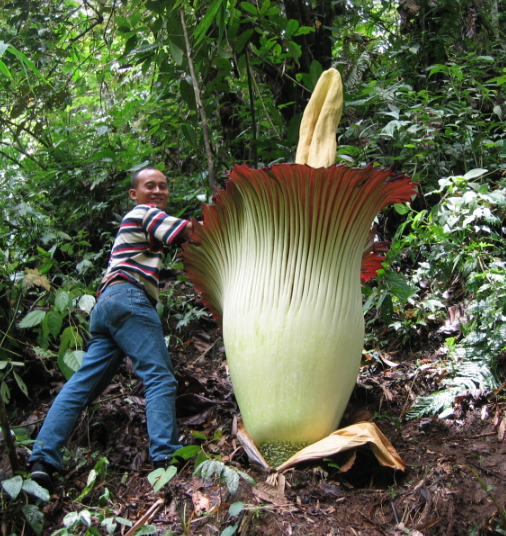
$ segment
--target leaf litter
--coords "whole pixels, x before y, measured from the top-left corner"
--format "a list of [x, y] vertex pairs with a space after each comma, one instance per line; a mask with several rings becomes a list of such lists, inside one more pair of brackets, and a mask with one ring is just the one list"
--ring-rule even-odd
[[[428, 349], [422, 354], [385, 354], [381, 360], [365, 359], [341, 427], [360, 421], [374, 423], [406, 464], [405, 472], [382, 466], [368, 446], [298, 464], [271, 474], [252, 462], [238, 439], [238, 414], [219, 333], [207, 319], [185, 329], [183, 340], [191, 342], [174, 346], [171, 351], [180, 386], [177, 401], [178, 421], [183, 445], [198, 445], [207, 457], [227, 467], [226, 479], [218, 470], [202, 479], [194, 474], [194, 458], [178, 460], [176, 475], [156, 494], [147, 477], [153, 470], [148, 458], [142, 385], [127, 364], [104, 394], [83, 415], [69, 443], [65, 471], [44, 511], [46, 520], [41, 536], [48, 536], [62, 527], [63, 518], [70, 512], [96, 508], [105, 489], [110, 491], [109, 510], [138, 527], [151, 528], [159, 534], [192, 534], [205, 536], [218, 534], [327, 536], [340, 535], [439, 535], [500, 534], [498, 506], [506, 503], [506, 402], [501, 388], [492, 393], [465, 391], [456, 400], [451, 417], [442, 419], [430, 415], [406, 421], [405, 416], [416, 395], [432, 393], [443, 380], [439, 352]], [[32, 434], [64, 381], [56, 371], [46, 370], [35, 356], [27, 355], [24, 375], [33, 402], [17, 399], [19, 410], [12, 424], [29, 426]], [[109, 460], [104, 478], [78, 504], [74, 500], [85, 490], [90, 472], [102, 456]], [[7, 457], [3, 452], [0, 465], [1, 480], [11, 477]], [[228, 485], [233, 472], [237, 491], [231, 495]], [[133, 533], [129, 527], [118, 524], [119, 534]], [[256, 484], [239, 477], [240, 473], [249, 476]], [[229, 508], [242, 503], [231, 516]]]

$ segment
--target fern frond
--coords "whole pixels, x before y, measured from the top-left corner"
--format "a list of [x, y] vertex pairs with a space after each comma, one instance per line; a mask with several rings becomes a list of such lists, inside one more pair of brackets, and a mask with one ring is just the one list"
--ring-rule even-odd
[[349, 70], [346, 75], [346, 79], [344, 83], [346, 90], [349, 91], [355, 87], [359, 81], [362, 75], [366, 70], [369, 66], [371, 62], [371, 56], [367, 51], [363, 51], [355, 60], [354, 63]]
[[496, 389], [499, 385], [494, 375], [485, 361], [481, 360], [463, 360], [456, 363], [458, 370], [457, 374], [453, 378], [445, 379], [442, 383], [448, 387], [443, 390], [435, 392], [429, 395], [421, 396], [417, 397], [413, 405], [405, 417], [409, 420], [421, 417], [425, 415], [441, 415], [452, 407], [456, 397], [460, 395], [464, 391], [477, 389], [490, 390]]

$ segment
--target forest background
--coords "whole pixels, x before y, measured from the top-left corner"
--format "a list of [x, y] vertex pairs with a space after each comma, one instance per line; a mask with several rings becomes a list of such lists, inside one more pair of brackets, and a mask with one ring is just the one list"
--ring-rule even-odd
[[[288, 1], [84, 0], [19, 0], [0, 2], [0, 189], [0, 415], [3, 428], [15, 417], [20, 393], [30, 396], [23, 374], [25, 354], [35, 355], [68, 378], [79, 365], [86, 343], [88, 314], [119, 223], [130, 203], [126, 193], [132, 171], [154, 165], [166, 174], [171, 192], [170, 211], [175, 216], [200, 218], [202, 201], [210, 201], [214, 187], [224, 187], [227, 171], [237, 162], [255, 167], [293, 161], [302, 111], [322, 71], [333, 66], [341, 72], [345, 88], [345, 110], [338, 130], [337, 162], [359, 167], [372, 162], [408, 173], [419, 186], [419, 195], [411, 205], [397, 205], [378, 218], [379, 238], [393, 242], [384, 268], [374, 282], [363, 289], [367, 325], [366, 350], [373, 359], [383, 348], [396, 351], [436, 344], [449, 362], [440, 391], [418, 398], [410, 414], [451, 415], [454, 395], [466, 387], [489, 389], [499, 386], [506, 331], [506, 269], [503, 220], [506, 215], [506, 101], [506, 6], [503, 0]], [[172, 334], [206, 314], [195, 295], [176, 291], [189, 284], [181, 274], [174, 289], [162, 293], [163, 314], [178, 319]], [[169, 255], [164, 266], [170, 270], [182, 268], [175, 255]]]

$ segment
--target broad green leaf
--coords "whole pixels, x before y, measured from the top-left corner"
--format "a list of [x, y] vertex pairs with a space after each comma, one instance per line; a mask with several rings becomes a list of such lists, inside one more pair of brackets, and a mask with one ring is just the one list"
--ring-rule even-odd
[[265, 15], [270, 8], [271, 6], [271, 1], [269, 0], [264, 0], [261, 2], [260, 13], [261, 15]]
[[66, 308], [71, 306], [69, 293], [65, 291], [61, 291], [56, 295], [55, 302], [55, 307], [56, 307], [58, 311], [63, 312]]
[[0, 361], [0, 370], [2, 370], [4, 369], [9, 365], [10, 361], [5, 360], [1, 360], [3, 361]]
[[229, 526], [223, 531], [222, 531], [220, 536], [233, 536], [236, 532], [238, 528], [238, 525], [232, 525], [234, 526]]
[[240, 5], [241, 8], [245, 11], [253, 15], [258, 15], [258, 9], [252, 4], [248, 2], [241, 2]]
[[205, 461], [196, 468], [195, 473], [196, 475], [201, 477], [203, 481], [210, 479], [214, 475], [218, 477], [221, 475], [225, 467], [224, 463], [218, 460], [211, 460], [213, 459]]
[[8, 49], [9, 45], [8, 43], [2, 42], [0, 40], [0, 57], [2, 57], [7, 49]]
[[132, 54], [142, 54], [142, 53], [151, 51], [156, 49], [159, 48], [160, 44], [159, 42], [155, 43], [142, 45], [134, 50], [133, 49]]
[[138, 12], [134, 13], [130, 19], [131, 27], [134, 28], [136, 27], [142, 16], [142, 15], [141, 11], [136, 11]]
[[80, 274], [86, 274], [90, 268], [91, 269], [94, 266], [92, 262], [86, 259], [84, 259], [76, 265], [76, 268]]
[[[219, 29], [218, 43], [218, 47], [221, 47], [222, 42], [224, 33], [228, 22], [228, 24], [232, 24], [233, 16], [235, 9], [227, 10], [227, 2], [223, 1], [216, 15], [216, 23]], [[232, 15], [227, 21], [227, 16], [230, 11]]]
[[156, 493], [176, 475], [177, 471], [176, 466], [170, 466], [166, 469], [160, 468], [155, 470], [148, 474], [148, 480], [151, 484], [155, 493]]
[[197, 147], [196, 133], [194, 128], [189, 124], [187, 123], [183, 123], [180, 127], [183, 134], [188, 142], [196, 149]]
[[49, 501], [50, 496], [48, 490], [41, 486], [36, 482], [30, 479], [23, 480], [22, 488], [25, 492], [45, 502]]
[[64, 526], [68, 528], [72, 527], [79, 519], [79, 513], [77, 512], [71, 512], [64, 516], [63, 522]]
[[23, 329], [30, 328], [39, 325], [43, 320], [47, 312], [41, 309], [37, 309], [28, 313], [21, 321], [18, 327]]
[[89, 313], [91, 312], [96, 303], [96, 299], [94, 296], [86, 294], [81, 297], [78, 302], [78, 308], [85, 311]]
[[91, 157], [84, 161], [87, 163], [94, 161], [101, 161], [112, 162], [116, 156], [116, 154], [113, 150], [105, 149], [107, 150], [100, 151], [96, 153]]
[[121, 16], [115, 16], [115, 21], [118, 26], [130, 29], [130, 25], [129, 21], [125, 18]]
[[194, 466], [195, 468], [195, 474], [197, 474], [197, 471], [200, 466], [201, 465], [206, 461], [208, 460], [208, 456], [206, 454], [202, 449], [197, 455], [195, 458]]
[[306, 35], [315, 31], [314, 28], [306, 26], [302, 26], [298, 28], [298, 29], [293, 36]]
[[114, 533], [116, 529], [117, 523], [114, 517], [108, 517], [110, 518], [106, 518], [101, 522], [101, 526], [103, 526], [106, 530], [108, 534], [112, 534]]
[[123, 518], [119, 516], [115, 516], [117, 517], [115, 518], [117, 522], [125, 526], [132, 526], [133, 524], [130, 520]]
[[170, 51], [173, 58], [177, 65], [182, 65], [183, 61], [184, 52], [183, 51], [173, 40], [169, 38], [168, 41]]
[[91, 469], [88, 476], [87, 481], [87, 486], [93, 485], [97, 479], [98, 475], [97, 471], [95, 469]]
[[235, 494], [238, 488], [240, 479], [238, 474], [236, 470], [229, 467], [225, 466], [222, 472], [222, 478], [225, 482], [229, 491], [232, 495]]
[[8, 68], [3, 61], [0, 60], [0, 72], [2, 73], [10, 79], [13, 80], [13, 78]]
[[184, 459], [185, 460], [191, 459], [195, 456], [200, 452], [201, 448], [199, 445], [188, 445], [181, 448], [174, 453], [174, 455]]
[[494, 83], [494, 82], [499, 85], [502, 85], [506, 83], [506, 75], [502, 75], [504, 76], [497, 77], [486, 81], [488, 82], [486, 83]]
[[63, 322], [63, 318], [58, 312], [54, 311], [50, 311], [47, 315], [46, 319], [49, 332], [55, 339], [58, 336], [61, 330]]
[[394, 204], [394, 208], [397, 213], [403, 215], [409, 212], [411, 210], [410, 209], [409, 205], [405, 204]]
[[126, 56], [130, 54], [135, 48], [137, 44], [138, 40], [137, 34], [134, 34], [126, 41], [125, 46], [123, 50], [123, 54]]
[[6, 382], [2, 381], [0, 385], [0, 395], [5, 404], [9, 404], [11, 395], [10, 390]]
[[179, 84], [179, 88], [180, 94], [182, 98], [186, 103], [191, 110], [197, 110], [194, 87], [186, 81], [187, 80], [182, 79]]
[[233, 44], [233, 48], [235, 52], [240, 53], [243, 49], [246, 44], [254, 33], [254, 29], [248, 29], [237, 37], [236, 38]]
[[32, 529], [37, 535], [41, 533], [43, 528], [44, 520], [44, 515], [39, 509], [36, 505], [28, 504], [27, 505], [23, 505], [21, 509], [26, 519], [30, 525]]
[[12, 499], [16, 499], [20, 492], [23, 484], [23, 480], [21, 476], [17, 475], [7, 480], [2, 480], [2, 486], [5, 491]]
[[19, 60], [41, 80], [46, 84], [51, 85], [44, 77], [36, 67], [34, 63], [30, 60], [27, 57], [24, 53], [16, 49], [10, 45], [7, 50], [12, 54]]
[[195, 41], [195, 46], [199, 44], [202, 39], [204, 38], [205, 34], [213, 22], [215, 21], [216, 15], [222, 4], [226, 0], [215, 0], [209, 5], [208, 3], [205, 15], [198, 25], [193, 34]]
[[323, 70], [322, 66], [320, 62], [316, 60], [311, 61], [310, 71], [311, 87], [307, 88], [312, 91], [316, 85], [323, 71]]
[[438, 64], [427, 68], [430, 69], [429, 76], [429, 77], [432, 76], [432, 75], [442, 71], [447, 72], [448, 70], [448, 68], [444, 65]]
[[256, 481], [248, 474], [242, 471], [238, 470], [237, 469], [238, 474], [247, 482], [251, 485], [255, 487], [257, 486]]
[[295, 33], [298, 29], [300, 25], [299, 22], [293, 19], [289, 19], [286, 28], [286, 35], [289, 37], [295, 34]]
[[96, 126], [95, 131], [97, 136], [99, 137], [103, 135], [108, 133], [111, 129], [107, 126], [105, 125], [101, 125], [97, 127]]
[[84, 509], [79, 512], [71, 512], [64, 517], [63, 521], [64, 527], [70, 528], [78, 524], [78, 523], [82, 523], [88, 526], [91, 526], [91, 514], [89, 510]]
[[152, 525], [144, 525], [144, 526], [135, 531], [135, 536], [141, 536], [151, 534], [158, 532], [159, 532], [159, 530], [156, 526]]
[[72, 326], [68, 326], [63, 332], [61, 336], [60, 341], [59, 356], [63, 357], [68, 348], [75, 349], [81, 347], [83, 343], [82, 338], [77, 329]]
[[302, 53], [302, 47], [293, 41], [289, 40], [286, 44], [292, 58], [296, 60], [301, 57]]
[[65, 364], [75, 373], [81, 367], [82, 363], [82, 359], [85, 352], [78, 350], [72, 351], [67, 351], [64, 355], [63, 359]]
[[229, 510], [229, 515], [233, 516], [237, 516], [238, 515], [243, 511], [244, 507], [244, 503], [239, 501], [234, 503], [230, 505]]
[[23, 380], [19, 375], [19, 374], [14, 371], [13, 370], [13, 374], [17, 384], [20, 389], [27, 398], [29, 398], [27, 386]]
[[382, 319], [385, 325], [388, 326], [392, 323], [392, 318], [394, 310], [393, 309], [393, 304], [390, 292], [384, 295], [384, 299], [381, 306], [381, 313]]
[[464, 179], [469, 180], [480, 176], [488, 172], [488, 170], [486, 169], [480, 168], [476, 168], [469, 171], [464, 175]]
[[387, 276], [386, 282], [392, 294], [398, 298], [402, 302], [406, 302], [409, 298], [416, 290], [409, 285], [402, 274], [398, 274], [392, 270], [389, 270]]

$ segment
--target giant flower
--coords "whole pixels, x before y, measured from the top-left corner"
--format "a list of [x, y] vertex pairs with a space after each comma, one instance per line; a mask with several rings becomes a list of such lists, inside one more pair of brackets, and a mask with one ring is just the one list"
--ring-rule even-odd
[[[410, 201], [416, 187], [405, 174], [369, 165], [359, 170], [333, 164], [335, 151], [323, 150], [332, 156], [332, 161], [318, 167], [305, 163], [276, 165], [256, 170], [240, 164], [232, 169], [225, 190], [216, 192], [213, 205], [205, 205], [203, 225], [197, 225], [182, 254], [188, 276], [217, 320], [222, 323], [225, 348], [234, 390], [246, 430], [268, 459], [276, 451], [282, 450], [281, 459], [286, 459], [296, 450], [328, 436], [338, 426], [356, 381], [361, 359], [364, 334], [361, 282], [374, 275], [383, 258], [384, 243], [374, 243], [373, 219], [388, 204]], [[308, 107], [312, 115], [310, 138], [324, 144], [321, 128], [335, 136], [336, 125], [320, 115], [341, 112], [321, 98], [317, 86]], [[326, 95], [335, 100], [336, 89], [327, 81]], [[302, 140], [309, 147], [306, 136], [301, 135], [297, 160], [308, 161], [306, 156], [299, 156]], [[311, 106], [316, 94], [319, 100], [316, 115]]]

